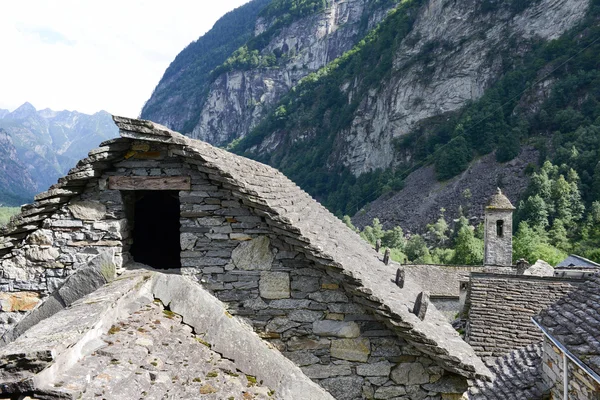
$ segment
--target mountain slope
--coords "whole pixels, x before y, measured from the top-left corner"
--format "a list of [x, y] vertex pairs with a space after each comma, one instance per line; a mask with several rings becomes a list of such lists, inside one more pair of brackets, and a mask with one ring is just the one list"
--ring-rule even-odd
[[[368, 203], [393, 190], [398, 194], [394, 197], [388, 194], [363, 215], [370, 219], [378, 208], [390, 223], [422, 224], [430, 221], [409, 222], [417, 198], [434, 205], [423, 214], [436, 219], [440, 202], [427, 200], [424, 192], [415, 197], [415, 190], [434, 190], [439, 201], [451, 201], [464, 186], [474, 191], [487, 189], [461, 174], [478, 159], [495, 168], [513, 170], [519, 177], [507, 191], [516, 203], [529, 179], [522, 170], [534, 171], [536, 162], [548, 159], [569, 165], [578, 173], [586, 205], [600, 198], [600, 168], [592, 161], [600, 155], [597, 137], [600, 105], [598, 70], [600, 63], [599, 0], [445, 0], [359, 1], [277, 0], [258, 13], [254, 35], [211, 73], [210, 79], [204, 82], [202, 103], [188, 120], [198, 119], [187, 135], [221, 145], [229, 144], [233, 151], [277, 167], [335, 213], [353, 215]], [[496, 187], [496, 172], [483, 169], [478, 179]], [[291, 6], [297, 3], [308, 4], [307, 13], [292, 17]], [[523, 157], [522, 147], [534, 147], [539, 157]], [[265, 10], [275, 4], [278, 11], [271, 17]], [[455, 182], [437, 184], [436, 179], [443, 181], [460, 175]], [[517, 156], [515, 169], [504, 164]], [[394, 202], [407, 205], [404, 210], [394, 206]], [[454, 217], [459, 210], [449, 210], [447, 216]]]
[[9, 205], [24, 204], [35, 194], [36, 186], [25, 166], [19, 161], [16, 150], [9, 135], [2, 129], [0, 129], [0, 206]]
[[353, 223], [361, 229], [372, 223], [373, 219], [377, 218], [384, 222], [384, 229], [391, 229], [396, 226], [401, 226], [405, 232], [422, 233], [425, 227], [439, 218], [442, 208], [446, 218], [450, 221], [459, 218], [459, 208], [466, 215], [471, 217], [471, 223], [476, 226], [481, 220], [483, 210], [492, 194], [496, 193], [497, 187], [502, 185], [504, 193], [515, 205], [531, 179], [525, 172], [528, 165], [535, 164], [540, 153], [531, 147], [525, 147], [515, 159], [505, 163], [498, 163], [492, 153], [477, 159], [461, 174], [445, 182], [437, 181], [434, 165], [430, 165], [419, 169], [407, 177], [401, 190], [388, 193], [371, 202], [352, 218]]
[[[425, 161], [442, 145], [457, 137], [454, 150], [439, 152], [451, 155], [453, 164], [464, 157], [457, 170], [443, 177], [447, 178], [465, 169], [474, 154], [487, 154], [499, 145], [500, 138], [510, 136], [507, 122], [520, 97], [519, 93], [545, 71], [550, 71], [552, 66], [563, 54], [543, 50], [569, 29], [578, 26], [572, 37], [594, 24], [591, 19], [579, 25], [589, 8], [588, 0], [490, 1], [405, 1], [359, 46], [302, 83], [281, 102], [277, 112], [269, 115], [234, 151], [259, 159], [280, 169], [338, 214], [352, 214], [387, 188], [399, 189], [407, 171]], [[553, 85], [550, 80], [544, 87], [534, 87], [536, 101], [542, 101]], [[584, 48], [588, 36], [583, 36], [574, 48]], [[501, 85], [496, 86], [501, 77], [508, 77]], [[511, 101], [501, 107], [505, 99]]]
[[[37, 111], [30, 103], [26, 103], [12, 112], [6, 113], [0, 119], [0, 128], [4, 131], [6, 145], [0, 151], [0, 157], [18, 162], [21, 167], [7, 168], [1, 178], [6, 181], [25, 182], [21, 185], [16, 185], [13, 190], [8, 186], [0, 187], [0, 193], [16, 193], [21, 199], [30, 198], [32, 194], [45, 189], [56, 182], [58, 178], [66, 174], [70, 168], [74, 167], [77, 161], [86, 156], [88, 151], [104, 140], [116, 137], [118, 132], [109, 113], [103, 111], [90, 115], [68, 111], [57, 112], [48, 109]], [[14, 202], [11, 204], [17, 204], [22, 201]], [[33, 187], [29, 181], [33, 180]]]
[[271, 0], [254, 0], [226, 14], [203, 36], [180, 52], [168, 68], [149, 99], [144, 106], [140, 117], [160, 123], [178, 131], [189, 132], [197, 123], [201, 105], [206, 95], [206, 89], [211, 77], [210, 72], [220, 65], [237, 49], [249, 40], [253, 35], [258, 14]]
[[[155, 120], [175, 129], [179, 128], [190, 136], [218, 145], [225, 145], [246, 135], [300, 79], [324, 66], [348, 50], [365, 35], [367, 31], [383, 18], [397, 0], [273, 0], [266, 5], [255, 0], [246, 6], [264, 6], [255, 19], [254, 35], [250, 38], [226, 59], [214, 58], [223, 62], [209, 74], [208, 68], [196, 70], [181, 78], [173, 78], [168, 88], [164, 77], [142, 113], [142, 117]], [[210, 42], [211, 31], [181, 53], [176, 60], [197, 51], [192, 45]], [[213, 29], [242, 12], [241, 8], [224, 16]], [[190, 89], [184, 93], [173, 88], [185, 81]], [[186, 71], [193, 71], [195, 64], [187, 61], [181, 68]], [[248, 23], [255, 14], [245, 11], [244, 23]]]

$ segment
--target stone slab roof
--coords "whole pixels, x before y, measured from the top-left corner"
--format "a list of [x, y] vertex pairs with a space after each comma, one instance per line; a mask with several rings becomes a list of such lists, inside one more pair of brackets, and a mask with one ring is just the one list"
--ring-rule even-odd
[[577, 255], [571, 254], [564, 260], [559, 263], [556, 267], [559, 268], [569, 268], [591, 267], [600, 269], [600, 264]]
[[471, 276], [469, 293], [466, 306], [468, 310], [468, 323], [466, 339], [480, 356], [485, 358], [489, 362], [514, 350], [542, 341], [542, 334], [530, 319], [584, 282], [580, 280], [518, 275], [508, 275], [473, 273]]
[[515, 208], [510, 201], [502, 192], [498, 187], [497, 193], [493, 195], [490, 199], [487, 204], [486, 209], [491, 210], [515, 210]]
[[[21, 393], [35, 394], [36, 398], [86, 399], [109, 398], [130, 399], [134, 398], [219, 399], [233, 398], [281, 399], [306, 397], [312, 399], [333, 400], [332, 396], [306, 376], [301, 369], [264, 341], [245, 323], [227, 315], [225, 305], [201, 287], [180, 275], [158, 273], [147, 267], [129, 271], [34, 326], [10, 344], [0, 348], [0, 393], [15, 397]], [[153, 302], [155, 297], [183, 314], [178, 315]]]
[[355, 233], [350, 230], [337, 218], [278, 171], [268, 166], [233, 154], [200, 141], [190, 139], [163, 126], [147, 121], [114, 116], [114, 120], [120, 130], [121, 137], [102, 143], [100, 148], [95, 150], [47, 191], [35, 197], [35, 203], [22, 207], [22, 211], [0, 234], [0, 256], [9, 251], [30, 232], [39, 228], [44, 220], [72, 197], [82, 192], [88, 182], [101, 176], [111, 165], [111, 161], [122, 158], [135, 140], [163, 143], [168, 146], [170, 155], [180, 156], [213, 179], [231, 187], [245, 204], [261, 212], [283, 239], [305, 253], [306, 257], [326, 267], [337, 269], [353, 280], [354, 284], [350, 289], [358, 296], [364, 298], [363, 302], [392, 329], [414, 346], [429, 355], [447, 370], [471, 378], [489, 376], [489, 371], [470, 346], [464, 342], [440, 313], [432, 306], [423, 321], [411, 312], [419, 293], [423, 290], [420, 285], [410, 278], [401, 290], [389, 278], [395, 274], [395, 269], [382, 263], [377, 253]]
[[578, 288], [559, 300], [541, 313], [534, 318], [545, 330], [568, 349], [574, 355], [600, 376], [600, 275], [596, 275], [593, 279], [589, 280]]
[[473, 383], [468, 392], [468, 399], [475, 400], [541, 400], [544, 394], [541, 385], [542, 378], [541, 374], [542, 368], [542, 343], [537, 343], [514, 351], [502, 357], [498, 358], [490, 368], [494, 377], [492, 382], [478, 380]]
[[181, 316], [165, 311], [162, 303], [152, 302], [145, 306], [141, 310], [118, 321], [101, 337], [102, 343], [95, 353], [85, 357], [69, 370], [57, 377], [60, 387], [55, 388], [56, 391], [69, 393], [82, 400], [102, 398], [109, 394], [112, 399], [130, 399], [139, 398], [141, 393], [148, 399], [195, 399], [199, 397], [206, 399], [248, 398], [265, 400], [280, 398], [277, 392], [257, 381], [256, 377], [247, 374], [240, 370], [234, 361], [226, 358], [211, 349], [212, 345], [201, 336], [193, 334], [190, 326], [183, 324]]

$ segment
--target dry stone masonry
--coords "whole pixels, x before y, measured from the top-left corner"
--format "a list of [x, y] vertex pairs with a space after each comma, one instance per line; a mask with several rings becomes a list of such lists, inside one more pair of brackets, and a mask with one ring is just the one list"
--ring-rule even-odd
[[169, 267], [203, 286], [227, 306], [228, 315], [241, 318], [265, 340], [300, 367], [303, 373], [339, 399], [373, 398], [382, 399], [401, 397], [439, 399], [459, 398], [466, 389], [467, 379], [488, 377], [489, 372], [470, 347], [465, 343], [431, 304], [421, 319], [412, 312], [421, 289], [408, 275], [402, 288], [391, 279], [396, 269], [381, 262], [377, 254], [353, 232], [281, 174], [268, 167], [184, 137], [151, 122], [114, 117], [123, 137], [106, 142], [47, 192], [37, 196], [34, 204], [23, 207], [23, 213], [4, 231], [0, 243], [2, 278], [2, 329], [8, 332], [38, 302], [48, 302], [67, 279], [104, 251], [111, 251], [113, 267], [118, 270], [153, 253], [153, 245], [140, 249], [147, 224], [168, 224], [167, 218], [142, 213], [142, 204], [149, 200], [157, 210], [177, 200], [176, 216], [179, 239], [175, 244], [164, 244], [156, 257], [175, 251], [175, 258], [153, 267]]
[[542, 335], [538, 328], [530, 321], [532, 317], [561, 298], [583, 283], [581, 280], [546, 277], [506, 275], [478, 273], [472, 273], [466, 307], [468, 315], [468, 321], [465, 339], [486, 362], [492, 363], [496, 357], [503, 356], [514, 350], [533, 344], [538, 343], [542, 340]]

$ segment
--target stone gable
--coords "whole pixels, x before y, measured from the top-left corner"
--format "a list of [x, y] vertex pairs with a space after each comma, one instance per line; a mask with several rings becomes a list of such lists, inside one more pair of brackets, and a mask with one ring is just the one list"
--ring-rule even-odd
[[[136, 218], [132, 216], [130, 191], [111, 189], [112, 185], [126, 178], [129, 185], [154, 177], [185, 179], [190, 189], [177, 191], [179, 205], [181, 273], [200, 284], [227, 305], [230, 315], [245, 319], [262, 338], [268, 341], [302, 369], [304, 373], [338, 398], [389, 398], [402, 396], [440, 398], [441, 393], [458, 394], [467, 378], [486, 378], [488, 371], [471, 349], [435, 309], [430, 307], [423, 321], [411, 312], [422, 288], [410, 278], [400, 289], [388, 278], [394, 274], [393, 267], [384, 265], [373, 250], [341, 222], [276, 170], [187, 138], [152, 123], [115, 117], [123, 137], [105, 143], [47, 192], [39, 196], [5, 231], [1, 243], [2, 290], [8, 293], [31, 291], [43, 297], [60, 287], [64, 279], [104, 249], [114, 251], [116, 267], [121, 268], [131, 263], [132, 228]], [[2, 314], [4, 330], [16, 323], [26, 310], [12, 310]], [[459, 383], [441, 385], [445, 381]]]

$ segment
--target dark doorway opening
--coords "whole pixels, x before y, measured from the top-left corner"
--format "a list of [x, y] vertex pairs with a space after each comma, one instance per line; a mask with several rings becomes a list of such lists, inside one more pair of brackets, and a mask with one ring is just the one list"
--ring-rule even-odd
[[135, 261], [159, 269], [181, 268], [180, 253], [180, 203], [177, 191], [135, 191], [135, 202], [133, 216], [133, 243], [129, 251]]

